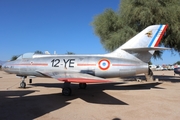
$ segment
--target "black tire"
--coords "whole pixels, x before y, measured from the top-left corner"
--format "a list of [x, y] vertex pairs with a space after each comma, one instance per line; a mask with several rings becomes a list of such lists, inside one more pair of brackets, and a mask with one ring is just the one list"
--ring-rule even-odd
[[72, 92], [71, 88], [67, 87], [66, 87], [62, 89], [62, 94], [65, 96], [70, 96]]
[[32, 79], [29, 79], [29, 83], [31, 84], [32, 83]]
[[86, 83], [79, 83], [79, 88], [82, 89], [86, 89], [87, 85]]
[[25, 82], [21, 82], [20, 85], [21, 88], [26, 88], [26, 83]]

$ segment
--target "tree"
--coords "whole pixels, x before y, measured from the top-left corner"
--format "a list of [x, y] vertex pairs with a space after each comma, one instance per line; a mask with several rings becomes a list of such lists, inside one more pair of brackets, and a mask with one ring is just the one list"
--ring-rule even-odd
[[76, 53], [70, 52], [65, 53], [68, 55], [74, 55]]
[[152, 62], [150, 61], [149, 60], [148, 65], [152, 65]]
[[172, 65], [175, 65], [177, 64], [180, 65], [180, 61], [177, 61], [177, 62]]
[[[147, 27], [148, 26], [154, 24], [168, 24], [168, 28], [161, 42], [161, 45], [167, 47], [173, 48], [174, 51], [179, 52], [180, 52], [180, 38], [179, 40], [180, 32], [180, 14], [179, 16], [180, 10], [180, 4], [179, 0], [171, 0], [173, 1], [165, 0], [152, 0], [148, 1], [142, 0], [121, 0], [120, 8], [118, 12], [115, 12], [111, 9], [107, 9], [101, 14], [95, 17], [93, 22], [92, 22], [95, 32], [100, 38], [102, 44], [107, 51], [112, 51], [124, 43], [136, 34]], [[162, 53], [161, 51], [156, 51], [154, 55], [154, 58], [160, 58]]]
[[38, 50], [33, 53], [37, 54], [43, 54], [43, 52]]
[[19, 56], [20, 55], [16, 55], [12, 56], [12, 57], [10, 61], [12, 61], [16, 60]]

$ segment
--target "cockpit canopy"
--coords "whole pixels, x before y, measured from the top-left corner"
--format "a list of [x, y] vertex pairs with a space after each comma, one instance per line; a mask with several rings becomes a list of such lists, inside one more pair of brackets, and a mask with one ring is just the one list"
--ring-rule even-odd
[[[26, 59], [35, 58], [48, 57], [53, 56], [50, 54], [44, 54], [30, 53], [25, 53], [21, 55], [17, 58], [17, 60]], [[57, 56], [56, 54], [55, 56]]]
[[17, 60], [24, 59], [33, 58], [34, 53], [25, 53], [21, 55], [17, 58]]

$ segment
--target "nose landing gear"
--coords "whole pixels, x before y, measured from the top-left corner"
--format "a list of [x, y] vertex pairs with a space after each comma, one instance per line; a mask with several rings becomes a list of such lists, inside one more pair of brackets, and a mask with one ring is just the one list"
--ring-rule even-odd
[[27, 77], [28, 76], [23, 76], [22, 78], [22, 82], [20, 83], [20, 87], [23, 88], [27, 87], [26, 86], [25, 80]]
[[21, 88], [25, 88], [26, 87], [26, 83], [25, 82], [21, 82], [20, 85]]

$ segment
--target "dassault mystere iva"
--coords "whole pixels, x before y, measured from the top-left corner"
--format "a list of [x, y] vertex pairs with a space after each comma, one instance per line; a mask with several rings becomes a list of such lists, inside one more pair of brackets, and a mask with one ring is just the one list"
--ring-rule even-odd
[[149, 71], [147, 62], [148, 63], [155, 50], [164, 50], [167, 48], [158, 47], [160, 41], [163, 36], [165, 31], [166, 31], [167, 25], [153, 25], [146, 28], [114, 51], [110, 53], [105, 54], [87, 55], [59, 55], [43, 54], [39, 54], [27, 53], [20, 56], [17, 60], [8, 62], [2, 65], [2, 69], [6, 72], [15, 74], [18, 76], [22, 77], [22, 82], [20, 83], [20, 87], [24, 88], [26, 87], [25, 78], [34, 76], [35, 77], [50, 77], [64, 82], [63, 88], [61, 93], [66, 96], [71, 95], [71, 90], [70, 85], [72, 82], [79, 83], [79, 88], [86, 88], [86, 83], [94, 83], [111, 82], [105, 78], [133, 76], [137, 74], [146, 73], [146, 75]]

